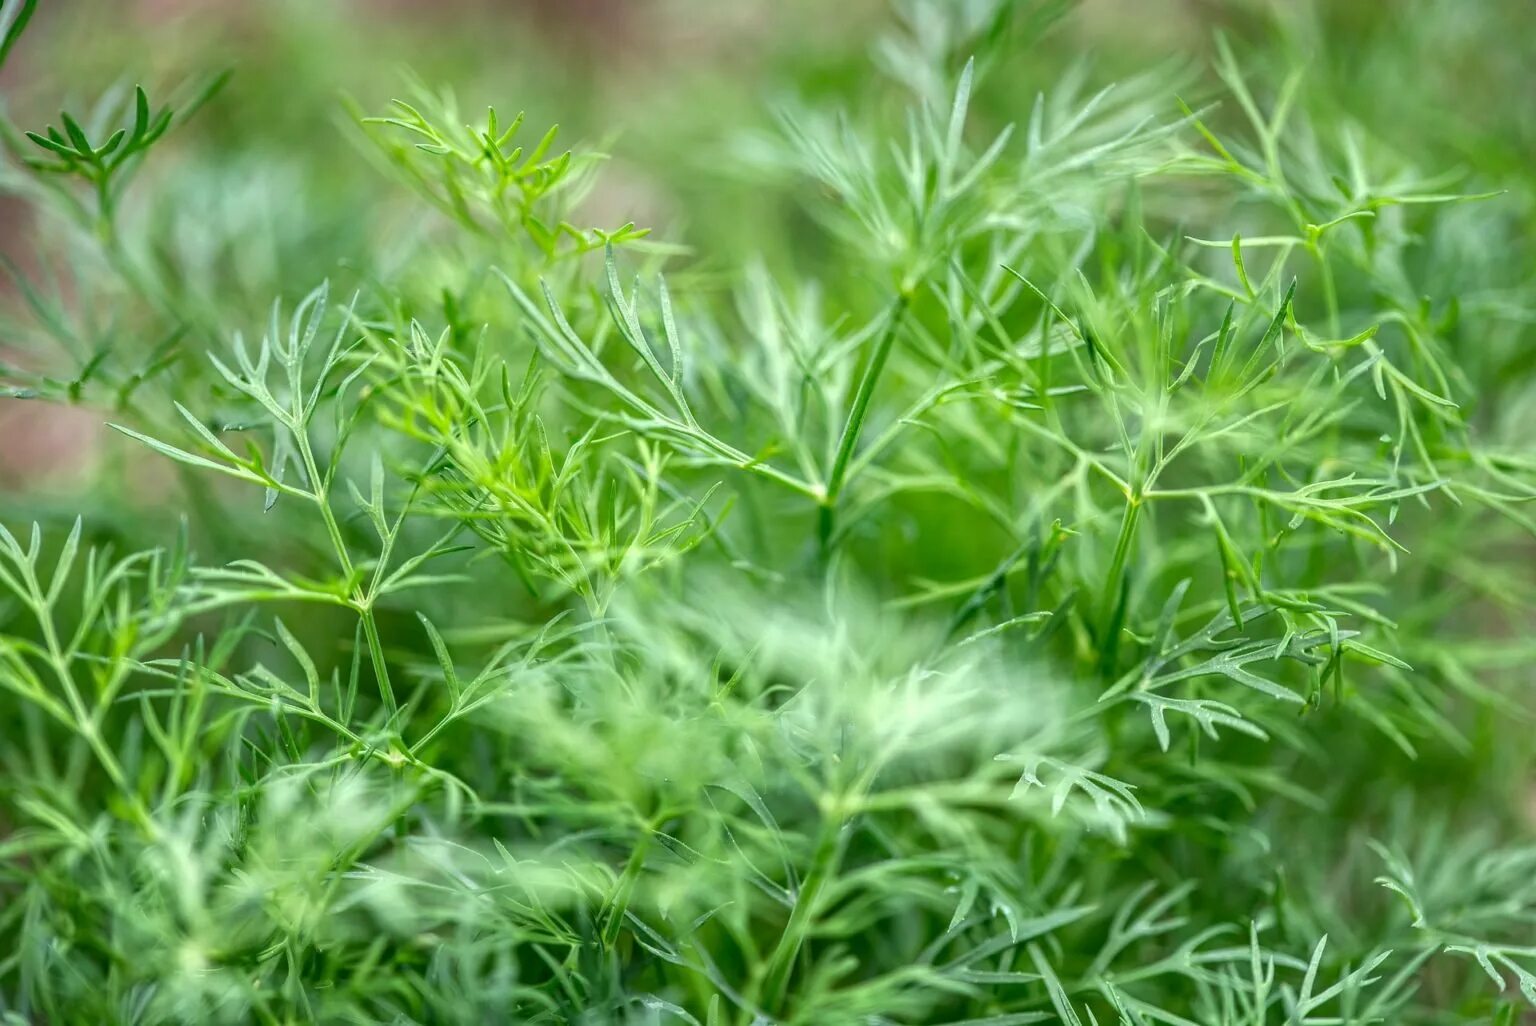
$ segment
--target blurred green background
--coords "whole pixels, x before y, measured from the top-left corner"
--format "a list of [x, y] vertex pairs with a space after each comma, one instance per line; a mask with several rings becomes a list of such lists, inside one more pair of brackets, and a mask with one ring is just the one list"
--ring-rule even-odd
[[[1002, 7], [1015, 38], [987, 68], [970, 112], [978, 139], [1025, 120], [1039, 92], [1089, 95], [1102, 84], [1136, 79], [1125, 91], [1150, 119], [1177, 119], [1180, 100], [1204, 107], [1217, 130], [1242, 119], [1210, 68], [1216, 39], [1230, 37], [1255, 81], [1277, 82], [1299, 62], [1308, 114], [1316, 123], [1358, 124], [1377, 161], [1436, 172], [1452, 191], [1502, 190], [1496, 202], [1458, 211], [1453, 234], [1419, 250], [1434, 257], [1435, 293], [1502, 310], [1463, 357], [1485, 421], [1521, 415], [1533, 360], [1529, 316], [1519, 308], [1532, 276], [1536, 134], [1536, 6], [1524, 0], [1268, 3], [1251, 0], [959, 0], [940, 18], [934, 5], [900, 0], [624, 0], [572, 2], [213, 2], [50, 0], [4, 69], [4, 101], [16, 125], [43, 127], [61, 111], [104, 110], [138, 84], [173, 106], [222, 69], [231, 76], [211, 102], [161, 143], [123, 195], [117, 242], [155, 288], [132, 288], [102, 264], [102, 246], [28, 202], [26, 175], [0, 179], [0, 203], [0, 254], [19, 275], [0, 275], [0, 362], [68, 379], [99, 352], [125, 367], [151, 366], [167, 344], [182, 368], [206, 367], [199, 355], [259, 329], [274, 301], [289, 305], [325, 279], [336, 294], [389, 291], [427, 323], [442, 323], [442, 290], [472, 297], [464, 275], [482, 275], [507, 253], [468, 239], [403, 185], [357, 123], [398, 97], [451, 91], [466, 122], [493, 103], [501, 112], [527, 111], [530, 127], [559, 123], [564, 145], [595, 145], [610, 155], [576, 215], [587, 225], [641, 224], [669, 249], [655, 258], [696, 297], [717, 289], [723, 306], [745, 267], [761, 262], [779, 278], [814, 278], [848, 317], [873, 316], [886, 292], [847, 267], [842, 247], [815, 220], [815, 186], [744, 159], [784, 106], [849, 110], [858, 121], [897, 125], [914, 92], [942, 108], [953, 84], [914, 70], [944, 65], [906, 51], [965, 52], [952, 33], [981, 32]], [[113, 410], [0, 400], [0, 499], [11, 522], [67, 523], [85, 506], [90, 530], [130, 548], [160, 543], [172, 519], [187, 512], [203, 559], [230, 558], [273, 536], [270, 520], [236, 518], [168, 498], [171, 470], [104, 426]], [[919, 576], [986, 572], [1002, 538], [945, 535], [943, 509], [919, 509], [933, 544], [899, 554]], [[1191, 188], [1163, 188], [1148, 226], [1170, 239], [1226, 201]], [[48, 297], [41, 311], [16, 285], [23, 279]], [[133, 403], [135, 417], [169, 404]]]
[[[593, 223], [635, 221], [690, 252], [679, 264], [699, 273], [728, 272], [752, 258], [774, 263], [833, 260], [791, 188], [741, 173], [740, 137], [772, 126], [771, 106], [791, 100], [899, 109], [907, 95], [887, 74], [891, 28], [906, 15], [909, 35], [944, 49], [939, 20], [924, 26], [921, 5], [879, 0], [636, 0], [261, 2], [46, 0], [0, 81], [6, 105], [19, 125], [44, 124], [61, 109], [85, 110], [137, 83], [164, 97], [222, 67], [233, 75], [214, 103], [160, 148], [127, 197], [124, 234], [139, 235], [207, 313], [205, 328], [217, 332], [256, 322], [274, 298], [292, 299], [327, 277], [344, 289], [388, 269], [430, 225], [412, 198], [379, 171], [350, 111], [378, 112], [416, 80], [455, 91], [463, 111], [525, 109], [533, 126], [559, 122], [568, 139], [600, 143], [613, 156], [587, 206]], [[982, 130], [1026, 117], [1036, 90], [1074, 68], [1096, 83], [1156, 68], [1166, 81], [1167, 117], [1176, 92], [1197, 103], [1213, 93], [1205, 61], [1217, 33], [1228, 33], [1279, 66], [1299, 52], [1309, 65], [1310, 87], [1423, 167], [1475, 167], [1479, 180], [1513, 191], [1504, 208], [1530, 220], [1529, 163], [1536, 146], [1536, 6], [1524, 0], [1263, 3], [1256, 0], [1086, 0], [1017, 66], [988, 68], [988, 86], [972, 106]], [[90, 486], [104, 439], [98, 417], [8, 404], [0, 410], [0, 490], [22, 518], [48, 494]], [[0, 252], [24, 273], [87, 257], [0, 189]], [[51, 351], [8, 278], [0, 280], [0, 360], [34, 365]], [[135, 331], [132, 309], [82, 310], [97, 334]], [[994, 4], [955, 0], [981, 18]]]

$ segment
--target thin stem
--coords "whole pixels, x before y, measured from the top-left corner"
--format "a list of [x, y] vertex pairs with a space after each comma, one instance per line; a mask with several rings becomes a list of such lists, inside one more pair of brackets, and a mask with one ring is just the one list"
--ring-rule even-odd
[[76, 732], [84, 739], [111, 781], [127, 801], [136, 822], [152, 837], [158, 832], [147, 807], [135, 788], [131, 787], [114, 751], [104, 741], [99, 731], [97, 717], [87, 711], [82, 695], [70, 667], [70, 661], [60, 645], [51, 610], [31, 569], [24, 569], [38, 604], [36, 612], [51, 668], [59, 681], [75, 721]]
[[1105, 583], [1105, 609], [1106, 619], [1112, 608], [1119, 590], [1118, 583], [1126, 567], [1139, 523], [1140, 515], [1143, 503], [1139, 496], [1132, 495], [1128, 499], [1122, 518], [1121, 525], [1112, 559]]
[[784, 1000], [795, 963], [807, 937], [820, 895], [829, 880], [836, 875], [842, 852], [842, 833], [844, 822], [840, 802], [825, 811], [810, 867], [803, 881], [790, 917], [770, 958], [762, 994], [762, 1006], [771, 1011], [778, 1011]]
[[825, 552], [830, 543], [835, 525], [835, 510], [846, 481], [850, 462], [866, 420], [868, 408], [910, 301], [910, 292], [903, 290], [892, 305], [885, 328], [878, 339], [858, 385], [839, 443], [821, 502], [818, 533], [821, 549]]
[[611, 949], [616, 942], [636, 884], [643, 867], [651, 845], [654, 826], [648, 823], [643, 825], [642, 833], [631, 852], [629, 859], [617, 883], [602, 931], [602, 941], [605, 949]]
[[1100, 616], [1099, 641], [1100, 670], [1107, 675], [1112, 675], [1117, 660], [1119, 635], [1127, 595], [1126, 570], [1138, 527], [1143, 503], [1141, 497], [1133, 492], [1128, 497], [1109, 570], [1104, 583]]
[[[344, 579], [350, 583], [355, 574], [355, 568], [329, 501], [327, 481], [320, 474], [306, 431], [301, 427], [293, 427], [293, 435], [311, 485], [312, 496], [319, 510], [328, 535], [341, 566]], [[398, 705], [392, 686], [374, 612], [372, 596], [363, 596], [350, 602], [361, 619], [368, 644], [370, 657], [387, 717], [392, 720], [398, 710]]]
[[377, 623], [371, 605], [358, 610], [363, 626], [369, 649], [370, 659], [374, 666], [382, 700], [388, 718], [392, 719], [398, 711], [398, 705], [391, 683]]
[[1330, 335], [1336, 337], [1341, 331], [1340, 306], [1332, 267], [1317, 244], [1313, 243], [1308, 247], [1313, 258], [1317, 261], [1327, 314]]

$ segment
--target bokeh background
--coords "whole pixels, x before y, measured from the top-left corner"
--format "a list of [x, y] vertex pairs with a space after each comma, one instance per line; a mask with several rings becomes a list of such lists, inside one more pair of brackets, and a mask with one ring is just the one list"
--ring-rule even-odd
[[[837, 248], [809, 217], [801, 180], [755, 174], [743, 155], [783, 105], [899, 112], [914, 89], [944, 105], [951, 82], [903, 82], [903, 46], [951, 50], [945, 33], [988, 16], [993, 0], [955, 0], [961, 17], [945, 21], [904, 0], [325, 0], [263, 0], [259, 2], [46, 0], [4, 71], [3, 98], [18, 126], [51, 124], [60, 109], [88, 113], [138, 85], [174, 104], [220, 70], [231, 75], [213, 101], [159, 145], [123, 197], [119, 233], [133, 261], [174, 291], [175, 323], [132, 290], [81, 291], [115, 275], [90, 273], [101, 247], [36, 213], [19, 175], [0, 188], [0, 255], [17, 274], [0, 274], [0, 363], [69, 377], [97, 351], [144, 364], [173, 329], [178, 358], [190, 360], [261, 324], [274, 301], [290, 304], [325, 279], [342, 295], [404, 268], [423, 281], [422, 237], [453, 234], [384, 168], [357, 121], [423, 89], [453, 93], [467, 120], [488, 105], [527, 112], [529, 126], [559, 123], [565, 144], [596, 145], [610, 156], [579, 213], [583, 224], [640, 223], [675, 250], [668, 271], [727, 286], [749, 262], [817, 277], [842, 290]], [[971, 113], [979, 135], [1025, 119], [1040, 88], [1077, 80], [1085, 93], [1103, 83], [1142, 77], [1149, 116], [1177, 118], [1177, 97], [1199, 106], [1222, 95], [1210, 65], [1216, 38], [1234, 38], [1251, 75], [1272, 79], [1300, 59], [1313, 113], [1363, 125], [1374, 147], [1418, 168], [1442, 170], [1459, 191], [1502, 190], [1482, 253], [1469, 254], [1465, 282], [1446, 282], [1441, 294], [1518, 290], [1530, 279], [1527, 240], [1535, 231], [1536, 6], [1525, 0], [1385, 0], [1375, 3], [1244, 0], [1006, 0], [1052, 29], [1004, 66], [989, 67]], [[68, 523], [88, 493], [111, 502], [111, 523], [98, 525], [125, 546], [154, 545], [184, 504], [168, 500], [168, 470], [106, 427], [111, 410], [0, 398], [0, 501], [12, 522]], [[202, 552], [214, 559], [250, 544], [211, 510], [206, 525], [191, 511]], [[1490, 351], [1536, 352], [1517, 316], [1502, 318]], [[52, 312], [41, 316], [17, 282], [41, 288]], [[1490, 395], [1492, 415], [1530, 405]], [[1158, 222], [1175, 235], [1182, 212], [1172, 205]], [[1231, 102], [1213, 106], [1214, 125], [1238, 116]], [[64, 345], [48, 318], [61, 316], [71, 340]], [[1494, 375], [1524, 381], [1520, 365]]]
[[[789, 98], [877, 105], [897, 91], [880, 73], [886, 29], [918, 8], [885, 0], [627, 0], [45, 0], [0, 84], [17, 124], [44, 123], [60, 109], [88, 109], [103, 95], [141, 82], [158, 96], [223, 67], [234, 73], [214, 105], [164, 144], [129, 200], [128, 221], [156, 241], [206, 299], [211, 329], [257, 315], [274, 299], [301, 295], [317, 281], [366, 275], [356, 256], [367, 252], [383, 265], [421, 226], [417, 207], [372, 166], [348, 110], [378, 111], [417, 79], [454, 90], [464, 109], [526, 109], [531, 124], [560, 123], [571, 139], [603, 142], [612, 159], [590, 201], [594, 223], [635, 221], [688, 248], [704, 267], [733, 268], [748, 258], [787, 259], [792, 239], [798, 261], [815, 252], [794, 197], [740, 175], [732, 148], [738, 136], [769, 124], [768, 106]], [[1270, 3], [1253, 0], [1082, 0], [1026, 67], [990, 69], [994, 86], [978, 99], [982, 119], [997, 124], [1024, 117], [1037, 84], [1076, 67], [1098, 81], [1157, 68], [1198, 99], [1206, 88], [1201, 69], [1219, 32], [1272, 49], [1278, 62], [1299, 48], [1345, 112], [1416, 151], [1432, 139], [1444, 152], [1411, 154], [1423, 166], [1469, 164], [1518, 192], [1536, 145], [1536, 4], [1521, 0]], [[6, 403], [0, 405], [0, 497], [21, 518], [49, 496], [90, 487], [108, 442], [99, 415]], [[0, 253], [25, 274], [67, 257], [23, 201], [0, 190]], [[47, 360], [9, 275], [0, 276], [0, 361]]]

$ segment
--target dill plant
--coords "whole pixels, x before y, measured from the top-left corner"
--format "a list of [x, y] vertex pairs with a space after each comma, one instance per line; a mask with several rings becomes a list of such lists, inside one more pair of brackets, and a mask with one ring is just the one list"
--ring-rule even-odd
[[[1109, 88], [1045, 53], [1055, 6], [906, 4], [872, 51], [889, 84], [850, 91], [840, 111], [806, 100], [733, 135], [720, 192], [751, 192], [754, 263], [728, 271], [633, 224], [584, 226], [601, 159], [499, 110], [475, 117], [427, 85], [376, 113], [354, 104], [351, 139], [419, 229], [298, 294], [279, 269], [310, 237], [283, 221], [271, 264], [242, 262], [241, 218], [191, 225], [140, 194], [199, 195], [145, 175], [224, 80], [194, 83], [165, 107], [137, 88], [36, 130], [5, 122], [3, 182], [45, 217], [38, 271], [11, 267], [6, 402], [83, 405], [121, 433], [90, 497], [1, 529], [0, 1013], [9, 1022], [1232, 1024], [1515, 1023], [1536, 1003], [1536, 866], [1528, 799], [1532, 462], [1528, 170], [1422, 121], [1396, 140], [1349, 116], [1322, 13], [1276, 14], [1271, 44], [1221, 37], [1201, 70], [1151, 72]], [[1386, 68], [1458, 17], [1446, 3], [1377, 42]], [[11, 58], [36, 2], [7, 0], [3, 57]], [[1488, 159], [1455, 176], [1437, 166], [1467, 152]]]

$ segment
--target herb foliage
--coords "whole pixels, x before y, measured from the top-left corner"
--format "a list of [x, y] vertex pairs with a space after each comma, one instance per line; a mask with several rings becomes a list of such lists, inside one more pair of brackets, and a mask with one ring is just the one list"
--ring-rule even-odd
[[[724, 266], [696, 247], [731, 230], [721, 220], [677, 233], [585, 221], [605, 179], [601, 156], [504, 109], [466, 116], [451, 95], [421, 86], [389, 106], [349, 105], [350, 176], [418, 224], [388, 247], [359, 245], [305, 291], [284, 270], [314, 239], [299, 217], [275, 220], [266, 243], [214, 195], [232, 180], [195, 129], [241, 80], [192, 82], [163, 106], [138, 87], [37, 128], [5, 119], [0, 182], [41, 217], [37, 267], [9, 267], [4, 401], [86, 407], [120, 432], [92, 490], [66, 510], [18, 492], [0, 535], [0, 1013], [8, 1023], [159, 1023], [1216, 1024], [1515, 1023], [1536, 1007], [1536, 851], [1529, 814], [1532, 513], [1531, 173], [1514, 157], [1427, 116], [1386, 132], [1349, 113], [1352, 82], [1388, 109], [1405, 59], [1455, 21], [1456, 4], [1410, 4], [1422, 16], [1372, 38], [1380, 68], [1339, 63], [1324, 13], [1300, 9], [1216, 43], [1205, 66], [1096, 86], [1051, 4], [907, 4], [853, 64], [888, 76], [831, 104], [807, 97], [732, 134], [722, 194], [749, 182], [756, 260]], [[37, 0], [6, 0], [0, 60], [16, 60]]]

